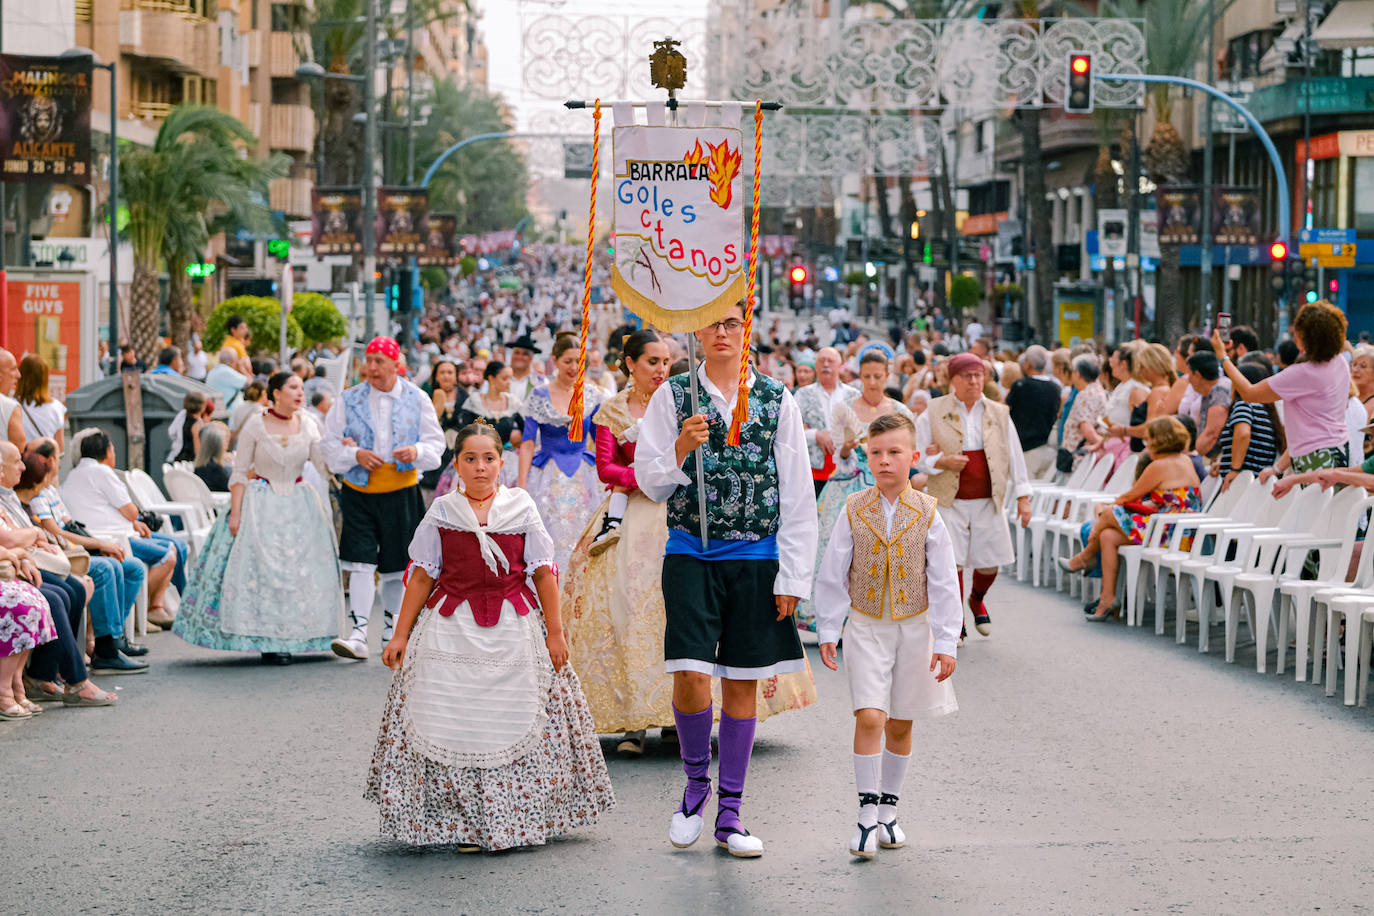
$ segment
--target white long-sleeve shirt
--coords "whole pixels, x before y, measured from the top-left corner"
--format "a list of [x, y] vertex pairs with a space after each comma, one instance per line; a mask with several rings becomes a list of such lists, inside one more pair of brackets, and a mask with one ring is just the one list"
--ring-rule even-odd
[[[1016, 498], [1031, 496], [1032, 489], [1018, 433], [1008, 414], [1006, 437], [1011, 477], [1009, 488]], [[960, 401], [953, 399], [963, 422], [963, 451], [975, 451], [984, 449], [982, 424], [986, 401], [981, 397], [971, 409]], [[931, 454], [933, 438], [931, 430], [930, 411], [926, 410], [916, 420], [916, 447], [921, 456], [917, 464], [919, 470], [931, 476], [949, 472], [936, 468], [935, 463], [943, 454]]]
[[[374, 386], [369, 387], [369, 406], [374, 439], [371, 451], [380, 456], [385, 463], [394, 463], [392, 437], [392, 412], [397, 401], [411, 383], [398, 378], [390, 391], [382, 392]], [[358, 447], [342, 445], [347, 423], [347, 410], [343, 396], [335, 400], [325, 419], [324, 430], [320, 445], [330, 471], [336, 474], [346, 473], [358, 464], [357, 457]], [[419, 438], [415, 444], [417, 455], [413, 465], [421, 473], [439, 468], [445, 447], [445, 439], [435, 411], [426, 403], [420, 413]]]
[[[810, 595], [817, 547], [818, 529], [814, 485], [800, 410], [789, 392], [784, 390], [773, 450], [777, 468], [780, 499], [777, 544], [780, 569], [775, 579], [774, 594], [806, 598]], [[680, 432], [672, 391], [665, 384], [656, 391], [640, 423], [634, 463], [637, 484], [642, 493], [657, 502], [665, 502], [680, 487], [693, 483], [676, 460], [676, 441]], [[728, 399], [707, 376], [703, 364], [698, 376], [703, 392], [709, 397], [721, 418], [732, 417], [738, 389], [730, 385]]]
[[[933, 652], [955, 657], [963, 618], [961, 597], [951, 539], [941, 517], [936, 512], [926, 536], [925, 565], [928, 605], [927, 616], [934, 637]], [[853, 537], [847, 512], [841, 512], [837, 519], [819, 570], [816, 587], [817, 639], [821, 644], [838, 642], [850, 606], [849, 577], [853, 553]], [[891, 535], [897, 504], [883, 497], [880, 501], [885, 515], [887, 535]]]

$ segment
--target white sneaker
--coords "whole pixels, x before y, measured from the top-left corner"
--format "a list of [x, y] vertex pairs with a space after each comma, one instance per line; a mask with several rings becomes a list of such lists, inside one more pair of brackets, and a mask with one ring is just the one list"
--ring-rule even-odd
[[879, 822], [877, 833], [879, 847], [887, 849], [902, 848], [907, 840], [895, 817], [891, 822]]
[[879, 845], [878, 834], [881, 826], [865, 827], [860, 824], [850, 841], [848, 850], [851, 856], [862, 858], [871, 858], [875, 856]]
[[331, 648], [335, 654], [342, 658], [356, 660], [367, 660], [369, 656], [369, 650], [365, 639], [356, 634], [347, 639], [340, 638], [332, 641]]
[[717, 840], [717, 846], [726, 849], [733, 856], [744, 858], [760, 857], [763, 853], [764, 847], [762, 840], [752, 835], [737, 833], [731, 833], [726, 841]]
[[708, 782], [706, 795], [695, 807], [692, 814], [688, 814], [683, 811], [681, 806], [673, 813], [669, 834], [670, 843], [677, 848], [688, 848], [697, 842], [703, 830], [703, 821], [702, 812], [710, 798], [712, 793]]

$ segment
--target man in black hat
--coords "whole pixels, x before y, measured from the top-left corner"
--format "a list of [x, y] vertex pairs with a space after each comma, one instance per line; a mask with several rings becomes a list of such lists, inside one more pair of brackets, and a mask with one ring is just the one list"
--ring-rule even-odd
[[510, 390], [512, 395], [522, 401], [526, 400], [535, 389], [545, 384], [546, 380], [532, 370], [532, 361], [538, 347], [535, 342], [527, 332], [510, 343], [510, 364], [513, 374]]

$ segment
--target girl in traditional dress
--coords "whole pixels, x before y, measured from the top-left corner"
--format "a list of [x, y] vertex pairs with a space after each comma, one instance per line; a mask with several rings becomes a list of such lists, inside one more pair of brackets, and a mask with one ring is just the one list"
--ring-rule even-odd
[[[862, 388], [858, 394], [841, 399], [832, 408], [830, 430], [833, 441], [839, 446], [835, 455], [836, 467], [818, 497], [819, 535], [816, 568], [817, 576], [828, 545], [829, 536], [850, 495], [873, 486], [875, 481], [869, 470], [865, 449], [869, 424], [878, 417], [889, 414], [899, 414], [914, 421], [914, 417], [905, 405], [887, 396], [885, 389], [888, 377], [890, 354], [884, 344], [874, 343], [865, 348], [860, 358], [859, 378]], [[797, 625], [801, 629], [816, 633], [815, 605], [810, 598], [798, 604]], [[919, 489], [923, 481], [912, 481]]]
[[[521, 402], [511, 391], [513, 372], [509, 366], [499, 361], [493, 360], [487, 364], [482, 374], [484, 386], [475, 386], [459, 410], [459, 429], [481, 419], [495, 428], [503, 443], [501, 485], [515, 486], [519, 476], [519, 449], [522, 439], [524, 420], [520, 413]], [[452, 482], [453, 473], [451, 464], [444, 476]]]
[[[432, 403], [441, 428], [445, 431], [446, 439], [451, 439], [454, 433], [465, 424], [460, 421], [459, 412], [467, 393], [459, 385], [459, 370], [452, 360], [444, 359], [435, 364], [432, 371]], [[452, 451], [450, 445], [445, 451], [440, 467], [421, 475], [421, 486], [425, 489], [436, 489], [445, 470], [451, 467]]]
[[[279, 371], [268, 380], [267, 390], [271, 405], [263, 414], [252, 416], [240, 431], [231, 486], [231, 511], [216, 522], [198, 559], [172, 631], [190, 643], [212, 649], [261, 652], [265, 662], [287, 664], [294, 652], [327, 651], [336, 635], [344, 596], [331, 516], [315, 488], [300, 479], [308, 461], [324, 474], [328, 474], [319, 448], [320, 430], [304, 409], [304, 385], [296, 374]], [[282, 583], [291, 582], [293, 600], [282, 601]]]
[[[636, 486], [633, 463], [639, 425], [653, 392], [668, 378], [671, 361], [669, 349], [656, 332], [645, 329], [627, 336], [624, 342], [624, 367], [631, 385], [602, 405], [596, 416], [596, 463], [600, 477], [612, 491], [582, 534], [564, 575], [564, 602], [569, 608], [568, 628], [572, 658], [581, 675], [599, 734], [624, 733], [617, 750], [634, 757], [643, 754], [647, 729], [662, 727], [667, 738], [673, 734], [672, 679], [663, 669], [665, 609], [661, 585], [664, 546], [668, 538], [666, 504], [650, 501]], [[804, 671], [759, 681], [758, 718], [810, 705], [817, 698], [810, 668]]]
[[593, 416], [604, 398], [603, 392], [596, 385], [584, 384], [583, 441], [575, 443], [569, 439], [571, 420], [568, 412], [577, 375], [578, 343], [572, 335], [558, 337], [551, 349], [557, 373], [549, 384], [535, 389], [523, 405], [524, 424], [517, 485], [531, 494], [556, 545], [556, 563], [560, 570], [566, 568], [571, 551], [584, 528], [595, 515], [603, 489], [598, 479], [593, 450]]
[[434, 500], [409, 548], [413, 562], [395, 633], [384, 649], [383, 661], [395, 671], [367, 781], [365, 798], [379, 804], [383, 834], [412, 845], [457, 844], [463, 853], [535, 845], [596, 820], [615, 801], [590, 711], [569, 659], [553, 565], [554, 545], [528, 492], [499, 485], [502, 443], [492, 427], [476, 423], [460, 431], [455, 444], [457, 472], [463, 488]]

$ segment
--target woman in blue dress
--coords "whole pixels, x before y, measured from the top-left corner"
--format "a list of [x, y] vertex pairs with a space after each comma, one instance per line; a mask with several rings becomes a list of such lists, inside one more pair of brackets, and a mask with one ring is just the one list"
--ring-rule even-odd
[[559, 570], [565, 569], [574, 546], [599, 506], [605, 492], [596, 471], [592, 418], [605, 396], [603, 390], [593, 384], [584, 384], [583, 440], [574, 443], [568, 438], [572, 420], [568, 412], [577, 376], [578, 342], [571, 334], [558, 337], [551, 350], [557, 373], [547, 385], [535, 389], [525, 401], [521, 412], [525, 419], [517, 485], [530, 493], [556, 546], [556, 563]]
[[[331, 517], [314, 487], [300, 479], [307, 463], [313, 462], [322, 474], [327, 474], [319, 447], [320, 429], [304, 409], [303, 383], [291, 372], [278, 372], [269, 379], [267, 391], [272, 407], [248, 420], [240, 432], [231, 482], [231, 511], [217, 521], [198, 560], [172, 631], [190, 643], [211, 649], [260, 652], [266, 662], [287, 664], [294, 652], [327, 651], [337, 634], [343, 603], [341, 576]], [[291, 582], [290, 599], [284, 600], [281, 583]]]

